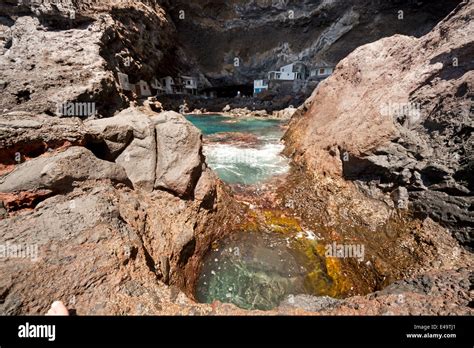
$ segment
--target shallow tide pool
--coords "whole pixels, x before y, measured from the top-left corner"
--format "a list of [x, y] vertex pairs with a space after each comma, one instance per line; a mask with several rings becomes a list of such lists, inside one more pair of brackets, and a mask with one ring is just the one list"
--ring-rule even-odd
[[[291, 295], [304, 294], [327, 294], [334, 283], [326, 270], [324, 260], [315, 251], [317, 246], [315, 241], [302, 239], [294, 228], [295, 222], [289, 223], [290, 227], [278, 227], [278, 221], [264, 221], [262, 226], [251, 228], [244, 228], [219, 242], [219, 246], [210, 251], [203, 260], [195, 292], [196, 299], [200, 302], [211, 303], [216, 300], [234, 304], [245, 309], [271, 310]], [[256, 187], [289, 170], [289, 160], [281, 154], [284, 147], [281, 140], [284, 131], [281, 121], [252, 118], [233, 118], [220, 115], [189, 115], [187, 119], [200, 129], [204, 136], [204, 152], [207, 162], [223, 181], [229, 184], [251, 185]], [[276, 220], [269, 215], [264, 215], [270, 220]]]
[[[217, 300], [234, 304], [241, 308], [248, 309], [270, 310], [276, 307], [284, 300], [292, 295], [301, 294], [308, 294], [312, 292], [311, 284], [308, 283], [308, 275], [314, 266], [301, 251], [291, 247], [288, 239], [275, 233], [253, 232], [242, 232], [221, 241], [220, 246], [209, 253], [204, 261], [195, 295], [199, 301], [205, 303], [210, 303]], [[326, 283], [331, 281], [328, 276], [321, 273], [322, 278]]]

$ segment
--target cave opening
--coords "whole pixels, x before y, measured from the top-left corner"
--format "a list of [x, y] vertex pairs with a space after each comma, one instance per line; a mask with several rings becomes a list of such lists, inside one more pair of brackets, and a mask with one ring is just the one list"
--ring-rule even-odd
[[249, 84], [237, 84], [235, 85], [228, 85], [224, 86], [214, 87], [207, 88], [202, 90], [202, 94], [203, 93], [207, 95], [211, 95], [218, 98], [231, 98], [238, 97], [240, 91], [240, 96], [251, 97], [253, 96], [253, 85]]

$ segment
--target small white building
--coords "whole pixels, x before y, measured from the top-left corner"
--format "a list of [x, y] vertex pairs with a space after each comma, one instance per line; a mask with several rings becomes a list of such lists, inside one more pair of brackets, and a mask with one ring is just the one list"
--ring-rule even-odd
[[132, 91], [132, 85], [130, 84], [128, 75], [120, 72], [118, 72], [118, 76], [119, 84], [122, 90], [127, 91]]
[[163, 93], [168, 94], [173, 94], [174, 90], [174, 79], [170, 76], [168, 76], [160, 79], [160, 83], [162, 88]]
[[182, 84], [183, 82], [184, 92], [187, 94], [191, 94], [195, 95], [197, 94], [198, 86], [198, 82], [197, 78], [189, 76], [181, 76]]
[[289, 64], [282, 67], [277, 71], [270, 71], [268, 74], [268, 80], [279, 80], [288, 81], [303, 80], [307, 77], [305, 75], [306, 70], [306, 66], [301, 62], [294, 62], [296, 63]]
[[150, 84], [151, 88], [157, 91], [157, 94], [164, 94], [165, 92], [165, 88], [161, 82], [161, 81], [156, 78], [154, 78], [151, 82]]
[[254, 95], [256, 95], [265, 91], [268, 90], [269, 86], [268, 87], [268, 82], [264, 80], [254, 80]]
[[152, 94], [150, 87], [146, 81], [140, 80], [138, 84], [137, 85], [137, 94], [141, 97], [150, 97]]
[[322, 66], [320, 67], [316, 67], [312, 69], [310, 73], [310, 77], [324, 78], [329, 76], [333, 73], [334, 69], [333, 67], [326, 66]]

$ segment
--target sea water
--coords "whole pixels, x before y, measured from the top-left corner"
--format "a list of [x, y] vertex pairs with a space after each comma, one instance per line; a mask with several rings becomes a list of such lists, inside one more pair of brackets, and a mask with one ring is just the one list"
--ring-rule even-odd
[[[234, 184], [254, 185], [269, 180], [274, 176], [286, 173], [289, 168], [289, 160], [281, 154], [284, 147], [280, 140], [283, 134], [281, 121], [268, 119], [254, 118], [232, 118], [219, 115], [190, 115], [186, 118], [200, 129], [207, 140], [204, 147], [204, 152], [208, 164], [219, 176], [225, 183]], [[249, 142], [238, 138], [237, 134], [249, 134], [253, 136], [253, 141]], [[219, 134], [230, 135], [231, 140], [220, 141]], [[232, 139], [232, 133], [236, 134], [236, 139]]]

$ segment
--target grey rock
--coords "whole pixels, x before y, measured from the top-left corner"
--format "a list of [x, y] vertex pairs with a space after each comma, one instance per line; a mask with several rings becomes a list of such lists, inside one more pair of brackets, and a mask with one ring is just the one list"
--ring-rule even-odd
[[103, 141], [108, 156], [112, 158], [119, 153], [118, 157], [115, 158], [115, 162], [125, 168], [128, 176], [136, 187], [150, 192], [156, 189], [169, 191], [179, 196], [187, 196], [191, 197], [201, 175], [204, 159], [202, 152], [202, 137], [200, 131], [196, 128], [181, 115], [174, 112], [155, 113], [149, 109], [131, 107], [108, 119], [94, 120], [85, 122], [85, 126], [89, 128], [93, 134], [96, 142]]
[[157, 160], [155, 188], [164, 188], [172, 191], [181, 196], [188, 195], [193, 192], [195, 186], [201, 174], [204, 157], [202, 153], [202, 136], [199, 130], [196, 128], [181, 115], [174, 112], [165, 112], [153, 118], [156, 123]]
[[0, 180], [0, 192], [9, 193], [27, 191], [33, 191], [41, 189], [49, 189], [55, 191], [61, 191], [71, 189], [75, 181], [98, 180], [110, 180], [114, 182], [129, 183], [125, 170], [121, 167], [113, 163], [97, 159], [91, 151], [81, 147], [71, 147], [63, 152], [57, 153], [52, 156], [45, 156], [36, 158], [17, 166], [15, 170]]
[[8, 212], [7, 211], [5, 208], [3, 201], [0, 201], [0, 219], [6, 218], [8, 216]]

